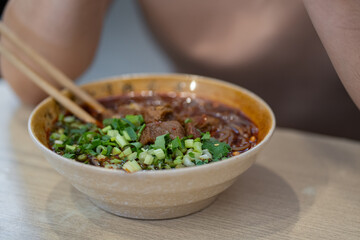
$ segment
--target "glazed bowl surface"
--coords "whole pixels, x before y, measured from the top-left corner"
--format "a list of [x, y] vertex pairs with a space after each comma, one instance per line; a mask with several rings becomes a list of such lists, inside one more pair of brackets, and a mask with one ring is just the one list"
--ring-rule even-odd
[[33, 141], [51, 165], [77, 189], [88, 196], [91, 201], [100, 208], [117, 215], [131, 218], [144, 219], [163, 219], [184, 216], [200, 210], [211, 204], [221, 192], [225, 190], [245, 171], [254, 163], [256, 158], [270, 139], [275, 127], [275, 120], [273, 112], [267, 104], [259, 97], [247, 90], [232, 84], [210, 78], [192, 75], [178, 74], [146, 74], [114, 77], [83, 85], [82, 87], [96, 98], [103, 98], [111, 96], [138, 94], [165, 93], [173, 92], [177, 94], [203, 98], [225, 104], [231, 107], [238, 108], [254, 122], [259, 129], [258, 142], [257, 146], [244, 153], [225, 160], [204, 165], [177, 169], [146, 171], [141, 171], [130, 174], [120, 170], [107, 169], [84, 164], [58, 155], [49, 149], [47, 138], [47, 134], [62, 108], [50, 97], [41, 102], [34, 110], [31, 115], [28, 124], [29, 132]]

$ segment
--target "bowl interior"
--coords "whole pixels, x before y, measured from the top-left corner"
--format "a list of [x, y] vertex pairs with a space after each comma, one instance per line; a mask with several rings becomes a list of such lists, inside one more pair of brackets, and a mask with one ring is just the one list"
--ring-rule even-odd
[[[219, 102], [235, 108], [239, 109], [255, 123], [259, 130], [259, 134], [258, 139], [260, 144], [274, 130], [275, 123], [274, 115], [268, 105], [260, 98], [247, 90], [232, 84], [221, 81], [199, 76], [176, 74], [168, 75], [139, 75], [120, 77], [116, 77], [87, 84], [82, 86], [83, 88], [96, 98], [100, 98], [128, 94], [139, 94], [144, 93], [149, 94], [149, 91], [156, 93], [166, 93], [173, 92], [182, 95], [189, 95], [193, 97], [199, 97]], [[50, 130], [53, 123], [57, 117], [61, 108], [53, 99], [49, 97], [39, 104], [30, 118], [30, 130], [39, 141], [47, 147], [47, 134]], [[67, 91], [64, 92], [69, 95]]]

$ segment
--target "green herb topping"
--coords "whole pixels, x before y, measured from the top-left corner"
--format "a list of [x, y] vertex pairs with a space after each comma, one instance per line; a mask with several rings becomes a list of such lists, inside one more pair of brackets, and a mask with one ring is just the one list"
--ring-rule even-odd
[[[105, 119], [103, 122], [104, 128], [99, 128], [93, 124], [89, 124], [83, 123], [73, 116], [68, 116], [60, 115], [54, 129], [49, 137], [49, 142], [52, 150], [64, 157], [72, 159], [87, 164], [91, 164], [107, 168], [122, 169], [128, 172], [135, 172], [141, 170], [147, 170], [179, 168], [205, 164], [221, 160], [227, 157], [231, 151], [230, 146], [211, 137], [209, 132], [201, 134], [201, 138], [192, 139], [192, 135], [181, 139], [178, 137], [171, 139], [169, 134], [158, 136], [153, 144], [143, 146], [139, 140], [143, 130], [146, 126], [142, 115], [128, 115], [124, 118], [117, 118]], [[192, 120], [186, 119], [185, 124]]]

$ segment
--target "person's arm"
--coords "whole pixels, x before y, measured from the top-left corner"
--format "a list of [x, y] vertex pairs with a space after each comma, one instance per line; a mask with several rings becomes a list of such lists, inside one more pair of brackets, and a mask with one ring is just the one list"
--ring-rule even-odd
[[342, 82], [353, 100], [360, 110], [360, 0], [303, 0], [310, 17], [315, 28]]
[[[103, 20], [110, 1], [74, 0], [39, 0], [35, 1], [21, 0], [10, 0], [5, 9], [3, 20], [12, 30], [32, 47], [61, 70], [68, 75], [71, 79], [75, 79], [83, 73], [91, 63], [96, 50], [101, 32]], [[47, 95], [36, 86], [21, 73], [10, 63], [1, 57], [1, 71], [4, 77], [8, 82], [23, 102], [27, 104], [36, 104]], [[37, 66], [32, 64], [25, 56], [14, 49], [14, 52], [33, 68], [36, 71], [56, 86], [60, 86], [57, 83], [41, 71]], [[12, 45], [5, 38], [0, 40], [12, 49]]]

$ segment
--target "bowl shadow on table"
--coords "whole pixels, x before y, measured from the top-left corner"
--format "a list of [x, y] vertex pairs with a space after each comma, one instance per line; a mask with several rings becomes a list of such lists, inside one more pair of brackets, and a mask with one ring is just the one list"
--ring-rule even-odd
[[[256, 164], [245, 173], [211, 205], [202, 211], [180, 218], [165, 220], [138, 220], [122, 218], [106, 212], [98, 208], [89, 201], [86, 196], [64, 181], [59, 182], [48, 197], [46, 214], [49, 222], [65, 224], [70, 223], [63, 228], [74, 228], [71, 223], [79, 221], [86, 221], [88, 225], [82, 229], [73, 229], [74, 234], [81, 236], [82, 232], [91, 229], [94, 237], [103, 232], [130, 238], [135, 238], [141, 236], [145, 239], [159, 239], [170, 238], [165, 233], [171, 232], [173, 239], [194, 238], [199, 239], [228, 238], [232, 239], [241, 236], [250, 239], [262, 238], [291, 228], [298, 219], [299, 207], [299, 202], [295, 193], [289, 184], [282, 178], [267, 168]], [[72, 214], [69, 206], [59, 209], [59, 202], [68, 201], [70, 196], [72, 205], [77, 208], [77, 214]], [[70, 193], [64, 194], [64, 190]], [[62, 235], [63, 231], [57, 234]]]

